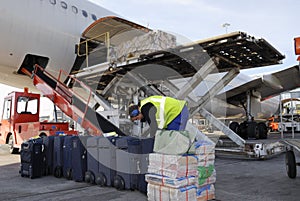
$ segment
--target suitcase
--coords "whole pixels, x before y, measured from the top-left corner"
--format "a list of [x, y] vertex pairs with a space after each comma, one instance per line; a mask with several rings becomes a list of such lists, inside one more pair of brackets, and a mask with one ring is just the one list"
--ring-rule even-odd
[[96, 184], [100, 185], [101, 186], [113, 186], [114, 178], [116, 175], [116, 141], [119, 137], [101, 137], [103, 138], [99, 138], [99, 142], [98, 144], [99, 150], [98, 158], [99, 164], [99, 168], [98, 173], [96, 177]]
[[72, 150], [73, 144], [72, 144], [74, 139], [78, 138], [78, 136], [65, 136], [63, 146], [63, 175], [66, 179], [71, 180], [72, 178]]
[[98, 142], [99, 138], [104, 138], [100, 136], [92, 136], [94, 137], [89, 137], [87, 140], [87, 170], [85, 174], [85, 182], [93, 184], [95, 183], [95, 175], [98, 174], [99, 168], [98, 153], [99, 155], [98, 146]]
[[132, 137], [128, 136], [124, 136], [126, 137], [121, 137], [116, 140], [116, 171], [117, 171], [116, 175], [114, 179], [114, 187], [119, 190], [127, 189], [133, 190], [138, 188], [138, 178], [140, 158], [141, 148], [140, 140], [137, 138]]
[[21, 146], [21, 153], [20, 151], [21, 163], [20, 170], [19, 172], [22, 177], [26, 176], [32, 179], [35, 178], [43, 176], [45, 171], [45, 155], [44, 150], [43, 139], [41, 138], [37, 138], [39, 139], [31, 139], [22, 143]]
[[53, 175], [58, 178], [61, 178], [63, 175], [63, 150], [64, 140], [66, 136], [55, 136], [54, 140], [53, 155]]
[[154, 143], [154, 138], [147, 138], [145, 139], [141, 139], [141, 153], [140, 166], [140, 170], [138, 186], [138, 190], [143, 193], [146, 194], [147, 192], [147, 183], [145, 180], [145, 174], [147, 173], [149, 162], [149, 153], [153, 153]]
[[53, 173], [53, 152], [54, 140], [54, 136], [46, 136], [48, 137], [43, 137], [43, 140], [45, 152], [45, 159], [46, 157], [45, 166], [45, 175], [52, 175]]
[[73, 180], [77, 182], [84, 181], [84, 177], [87, 170], [87, 148], [86, 150], [87, 139], [90, 137], [88, 136], [79, 136], [81, 137], [73, 138], [72, 143], [72, 174]]

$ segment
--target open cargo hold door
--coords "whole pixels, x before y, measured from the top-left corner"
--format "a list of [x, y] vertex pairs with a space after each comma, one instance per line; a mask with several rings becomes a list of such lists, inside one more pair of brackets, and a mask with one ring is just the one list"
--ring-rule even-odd
[[74, 74], [82, 68], [90, 66], [101, 63], [107, 62], [109, 58], [110, 54], [110, 48], [119, 44], [125, 41], [131, 40], [133, 38], [147, 33], [152, 30], [145, 27], [115, 16], [109, 16], [107, 17], [101, 18], [96, 21], [89, 26], [82, 34], [81, 40], [75, 49], [77, 56], [71, 72]]

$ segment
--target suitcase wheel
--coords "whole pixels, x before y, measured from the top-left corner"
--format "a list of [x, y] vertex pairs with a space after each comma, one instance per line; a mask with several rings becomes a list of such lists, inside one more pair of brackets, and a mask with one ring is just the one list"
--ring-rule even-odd
[[56, 168], [55, 166], [54, 175], [55, 177], [60, 178], [62, 177], [62, 167], [58, 166]]
[[101, 186], [102, 187], [107, 185], [107, 180], [106, 176], [102, 173], [100, 173], [96, 178], [95, 183], [96, 181], [96, 184]]
[[114, 187], [118, 190], [124, 190], [125, 188], [125, 183], [122, 177], [118, 175], [114, 178]]
[[95, 177], [93, 173], [94, 172], [88, 171], [85, 173], [85, 177], [83, 178], [85, 178], [85, 182], [88, 183], [94, 184], [95, 180]]
[[73, 179], [72, 178], [72, 169], [71, 168], [67, 168], [66, 173], [66, 178], [69, 180]]

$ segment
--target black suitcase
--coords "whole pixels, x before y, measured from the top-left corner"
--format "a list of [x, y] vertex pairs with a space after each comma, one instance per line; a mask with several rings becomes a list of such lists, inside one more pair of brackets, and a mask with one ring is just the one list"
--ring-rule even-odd
[[21, 150], [20, 154], [21, 160], [20, 170], [19, 172], [22, 177], [26, 176], [32, 179], [35, 178], [43, 176], [45, 171], [45, 155], [44, 150], [43, 139], [41, 138], [37, 138], [39, 139], [31, 139], [22, 143], [21, 146]]
[[54, 140], [53, 155], [53, 175], [58, 178], [61, 178], [63, 175], [63, 148], [65, 136], [55, 136]]
[[72, 178], [72, 150], [73, 144], [72, 144], [74, 139], [78, 138], [78, 136], [65, 136], [63, 146], [63, 176], [67, 179], [71, 180]]
[[117, 174], [114, 179], [114, 187], [119, 190], [128, 189], [132, 190], [137, 189], [138, 189], [138, 178], [140, 158], [141, 148], [140, 140], [139, 139], [134, 137], [127, 136], [125, 137], [121, 137], [116, 140], [116, 148], [117, 146], [116, 155], [116, 166]]
[[147, 173], [149, 162], [149, 153], [151, 153], [153, 152], [154, 144], [154, 138], [144, 138], [146, 139], [141, 139], [141, 153], [140, 170], [138, 186], [138, 190], [143, 193], [146, 194], [147, 192], [147, 183], [145, 180], [145, 174]]
[[96, 177], [96, 184], [100, 185], [101, 186], [113, 186], [114, 180], [115, 175], [116, 177], [116, 141], [119, 137], [115, 137], [111, 136], [113, 137], [105, 137], [99, 138], [99, 144], [98, 142], [99, 152], [98, 156], [99, 166], [99, 172]]
[[87, 170], [87, 151], [86, 147], [88, 136], [81, 136], [77, 138], [73, 138], [72, 143], [72, 174], [73, 180], [78, 182], [83, 181], [84, 181], [84, 177]]
[[98, 148], [99, 150], [98, 144], [99, 138], [104, 138], [101, 136], [92, 136], [94, 137], [89, 137], [87, 140], [87, 147], [86, 145], [87, 153], [87, 170], [85, 174], [85, 182], [93, 184], [95, 183], [95, 180], [97, 173], [98, 175], [99, 167], [98, 153], [99, 154]]
[[44, 145], [46, 162], [45, 163], [45, 175], [52, 175], [53, 173], [53, 152], [54, 140], [54, 136], [46, 136], [48, 137], [43, 137], [43, 141]]

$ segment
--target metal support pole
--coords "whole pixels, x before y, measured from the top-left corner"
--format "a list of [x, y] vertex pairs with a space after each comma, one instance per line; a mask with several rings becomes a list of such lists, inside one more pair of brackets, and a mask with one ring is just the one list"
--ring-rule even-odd
[[246, 113], [247, 117], [247, 121], [249, 122], [253, 119], [251, 119], [251, 113], [250, 115], [251, 111], [251, 92], [249, 89], [246, 93], [247, 97], [247, 105], [246, 109], [247, 109]]
[[280, 128], [281, 132], [280, 130], [281, 134], [281, 139], [283, 139], [284, 138], [283, 133], [283, 125], [282, 110], [282, 94], [280, 94], [280, 126], [281, 130]]
[[175, 98], [179, 98], [181, 99], [187, 97], [187, 95], [199, 85], [199, 83], [201, 83], [205, 77], [207, 77], [210, 72], [215, 68], [215, 64], [213, 60], [214, 59], [209, 59], [201, 68], [197, 73], [193, 75], [192, 79], [188, 82], [176, 93]]
[[204, 107], [208, 102], [211, 99], [231, 81], [239, 74], [239, 70], [238, 68], [234, 68], [228, 72], [227, 73], [222, 79], [222, 80], [218, 82], [197, 102], [198, 106], [190, 109], [190, 112], [191, 116], [195, 115], [199, 110], [199, 109]]

